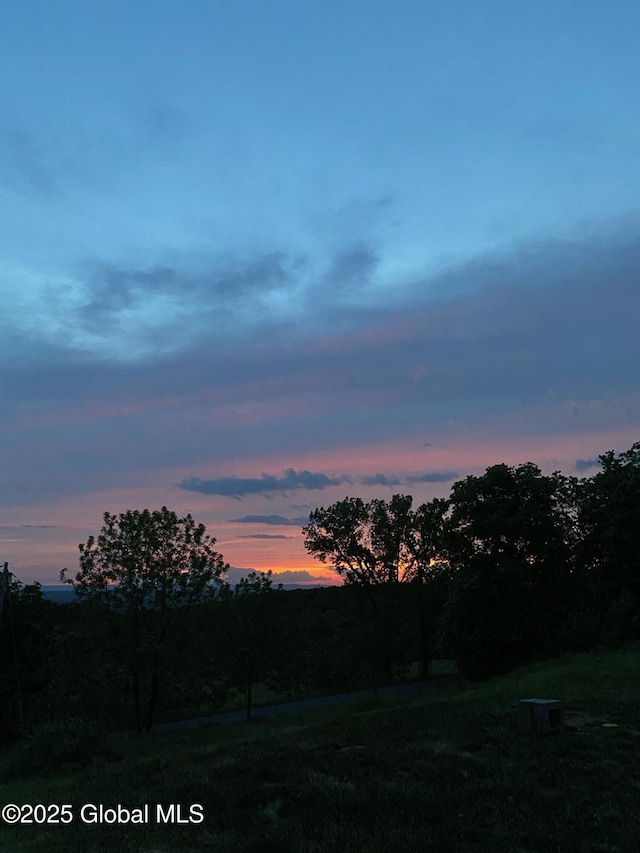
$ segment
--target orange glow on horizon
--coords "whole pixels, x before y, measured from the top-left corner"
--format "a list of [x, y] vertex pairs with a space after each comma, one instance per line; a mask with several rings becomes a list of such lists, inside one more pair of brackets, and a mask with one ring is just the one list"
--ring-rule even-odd
[[[216, 549], [232, 567], [285, 574], [308, 573], [301, 582], [342, 583], [341, 578], [327, 565], [312, 559], [305, 550], [300, 522], [278, 525], [234, 520], [250, 516], [282, 515], [289, 520], [308, 518], [310, 509], [329, 505], [349, 495], [363, 497], [390, 496], [395, 492], [413, 493], [416, 504], [449, 493], [452, 483], [408, 483], [407, 476], [424, 472], [457, 471], [459, 478], [483, 472], [488, 466], [502, 462], [511, 465], [532, 461], [548, 473], [556, 468], [573, 474], [577, 458], [592, 458], [614, 448], [617, 452], [629, 448], [638, 437], [637, 427], [630, 427], [573, 435], [524, 436], [506, 439], [461, 432], [445, 436], [428, 435], [348, 447], [263, 456], [256, 452], [251, 456], [138, 472], [130, 477], [134, 486], [66, 495], [31, 505], [16, 505], [3, 508], [3, 528], [0, 543], [14, 573], [26, 583], [36, 579], [49, 584], [65, 566], [73, 573], [78, 563], [78, 544], [100, 531], [105, 510], [116, 514], [131, 509], [153, 508], [167, 505], [181, 516], [189, 512], [216, 540]], [[193, 476], [206, 480], [229, 476], [259, 478], [263, 472], [279, 475], [288, 468], [323, 472], [330, 476], [348, 475], [348, 480], [321, 490], [298, 490], [287, 493], [249, 494], [241, 500], [231, 497], [178, 489], [178, 483]], [[363, 485], [362, 478], [379, 472], [396, 477], [403, 483], [393, 487]]]

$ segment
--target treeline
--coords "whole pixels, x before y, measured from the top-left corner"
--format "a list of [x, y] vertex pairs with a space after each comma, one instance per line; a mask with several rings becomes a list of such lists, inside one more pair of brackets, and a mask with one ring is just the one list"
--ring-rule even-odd
[[[429, 657], [428, 634], [437, 618], [439, 654], [454, 657], [461, 673], [471, 678], [487, 678], [532, 661], [568, 651], [619, 645], [640, 638], [640, 442], [619, 455], [611, 451], [599, 457], [599, 472], [589, 478], [567, 477], [558, 472], [546, 476], [531, 462], [514, 468], [501, 463], [487, 469], [483, 476], [469, 476], [453, 484], [449, 499], [436, 499], [413, 510], [411, 496], [395, 495], [390, 501], [349, 498], [313, 512], [304, 531], [307, 550], [319, 559], [330, 564], [348, 583], [360, 585], [371, 593], [379, 588], [409, 584], [431, 612], [422, 615], [423, 653]], [[442, 608], [433, 604], [442, 602], [443, 587], [447, 590]]]
[[145, 610], [136, 633], [132, 610], [109, 610], [97, 600], [85, 599], [69, 604], [56, 604], [43, 597], [38, 584], [23, 587], [14, 583], [0, 638], [0, 732], [3, 744], [11, 743], [45, 723], [79, 718], [98, 722], [107, 729], [136, 729], [146, 732], [157, 720], [214, 713], [233, 699], [242, 700], [247, 717], [255, 700], [254, 687], [262, 684], [281, 696], [291, 698], [317, 691], [335, 692], [384, 683], [405, 676], [416, 653], [415, 625], [404, 617], [412, 605], [409, 588], [402, 590], [396, 605], [396, 632], [381, 650], [369, 604], [359, 588], [342, 587], [284, 590], [274, 585], [269, 575], [254, 573], [235, 589], [224, 588], [206, 600], [172, 610], [170, 623], [160, 611]]
[[615, 647], [640, 638], [640, 442], [629, 450], [600, 456], [600, 470], [588, 479], [544, 474], [531, 462], [517, 467], [498, 465], [454, 483], [448, 499], [436, 499], [414, 509], [410, 495], [394, 495], [389, 501], [349, 498], [313, 512], [303, 531], [307, 550], [343, 577], [342, 587], [285, 591], [273, 584], [270, 574], [253, 573], [234, 588], [225, 582], [226, 563], [213, 547], [215, 542], [189, 515], [181, 519], [167, 509], [106, 515], [101, 533], [80, 546], [80, 570], [72, 579], [79, 596], [74, 604], [60, 605], [44, 599], [38, 584], [23, 586], [14, 579], [6, 595], [0, 640], [0, 732], [7, 743], [46, 723], [75, 718], [98, 721], [109, 727], [148, 730], [161, 715], [209, 713], [221, 707], [235, 694], [243, 695], [248, 716], [258, 683], [290, 697], [311, 690], [337, 691], [380, 684], [404, 677], [416, 661], [426, 676], [430, 659], [454, 657], [463, 676], [483, 679], [537, 659], [600, 646]]

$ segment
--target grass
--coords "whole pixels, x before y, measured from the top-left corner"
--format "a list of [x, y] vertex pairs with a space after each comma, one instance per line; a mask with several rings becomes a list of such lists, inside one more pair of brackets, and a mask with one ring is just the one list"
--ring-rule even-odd
[[[322, 853], [338, 850], [348, 853], [394, 853], [398, 851], [486, 851], [490, 853], [581, 852], [596, 853], [636, 853], [640, 848], [640, 679], [640, 650], [631, 648], [620, 652], [571, 656], [532, 667], [467, 690], [435, 691], [410, 701], [384, 700], [377, 707], [337, 708], [298, 717], [136, 738], [111, 737], [106, 755], [84, 769], [70, 766], [50, 778], [22, 778], [0, 784], [0, 803], [73, 803], [76, 817], [70, 826], [0, 826], [0, 850], [40, 853], [130, 851], [154, 853], [211, 850], [221, 853]], [[206, 820], [199, 824], [85, 825], [79, 820], [79, 805], [89, 802], [130, 807], [160, 803], [202, 804]], [[515, 702], [533, 696], [562, 699], [565, 704], [568, 726], [563, 734], [538, 737], [516, 733]]]

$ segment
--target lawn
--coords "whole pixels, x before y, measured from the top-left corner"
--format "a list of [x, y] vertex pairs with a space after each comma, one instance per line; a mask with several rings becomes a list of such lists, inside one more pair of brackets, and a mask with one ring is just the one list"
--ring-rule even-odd
[[[93, 762], [84, 768], [69, 766], [48, 777], [13, 778], [0, 784], [0, 803], [71, 803], [74, 820], [68, 825], [0, 826], [0, 850], [51, 853], [66, 851], [215, 851], [219, 853], [333, 853], [393, 853], [397, 851], [487, 851], [491, 853], [529, 853], [533, 851], [598, 851], [602, 853], [636, 853], [640, 848], [640, 651], [635, 648], [617, 652], [569, 656], [464, 690], [433, 690], [412, 701], [397, 699], [374, 706], [373, 701], [298, 717], [136, 738], [111, 736]], [[516, 700], [535, 696], [564, 700], [568, 726], [563, 734], [540, 736], [518, 734], [515, 725]], [[79, 806], [87, 803], [138, 808], [151, 803], [148, 824], [83, 824]], [[157, 824], [155, 806], [159, 802], [167, 813], [169, 804], [180, 804], [186, 820], [192, 804], [200, 804], [205, 818], [201, 823]], [[18, 753], [4, 757], [0, 772], [6, 779]]]

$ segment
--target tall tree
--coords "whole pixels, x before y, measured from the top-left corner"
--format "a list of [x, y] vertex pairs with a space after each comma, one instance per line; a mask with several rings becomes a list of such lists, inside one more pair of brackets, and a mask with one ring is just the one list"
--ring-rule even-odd
[[596, 642], [615, 646], [640, 638], [640, 506], [640, 442], [636, 442], [629, 450], [619, 453], [608, 451], [599, 457], [601, 470], [592, 477], [578, 482], [578, 524], [580, 536], [578, 542], [577, 576], [582, 594], [576, 605], [574, 616], [578, 627], [582, 630], [582, 644], [591, 645]]
[[450, 502], [449, 560], [456, 570], [449, 622], [459, 666], [469, 675], [488, 676], [552, 651], [548, 646], [552, 637], [557, 636], [567, 594], [571, 563], [570, 513], [567, 507], [567, 483], [559, 472], [546, 477], [535, 464], [527, 463], [515, 468], [503, 464], [490, 467], [481, 477], [470, 476], [453, 484]]
[[618, 454], [610, 450], [599, 457], [602, 470], [593, 477], [581, 483], [579, 520], [583, 534], [581, 553], [585, 566], [591, 570], [616, 582], [640, 592], [640, 480], [640, 442], [636, 442], [630, 449]]
[[428, 627], [426, 621], [422, 584], [426, 582], [432, 564], [443, 555], [446, 502], [438, 499], [413, 511], [411, 495], [396, 494], [389, 501], [373, 500], [366, 504], [361, 498], [346, 498], [327, 508], [321, 507], [310, 514], [309, 524], [303, 528], [306, 550], [322, 562], [329, 562], [334, 570], [344, 578], [345, 583], [359, 585], [365, 590], [373, 610], [372, 654], [379, 660], [387, 656], [385, 667], [388, 673], [394, 668], [394, 657], [400, 656], [401, 649], [394, 650], [392, 641], [399, 617], [397, 596], [394, 589], [399, 584], [416, 584], [417, 592], [415, 597], [420, 625], [420, 669], [425, 676], [428, 669]]
[[104, 513], [104, 524], [98, 537], [90, 536], [86, 544], [80, 544], [80, 569], [73, 579], [66, 577], [66, 569], [61, 572], [61, 580], [73, 584], [79, 597], [93, 601], [107, 616], [128, 665], [137, 731], [151, 730], [163, 673], [164, 654], [172, 639], [172, 629], [178, 612], [216, 594], [222, 582], [222, 575], [227, 567], [222, 557], [214, 548], [215, 539], [207, 535], [204, 524], [196, 524], [190, 513], [181, 519], [164, 505], [160, 510], [127, 511], [119, 515]]
[[322, 507], [315, 510], [310, 514], [309, 524], [303, 527], [305, 549], [317, 559], [325, 563], [329, 561], [333, 569], [348, 583], [359, 584], [367, 587], [383, 584], [392, 584], [412, 579], [415, 572], [415, 560], [409, 549], [409, 532], [412, 522], [412, 495], [393, 495], [389, 502], [382, 500], [373, 500], [365, 504], [361, 498], [346, 498], [327, 508]]

